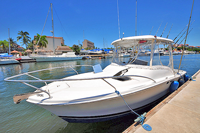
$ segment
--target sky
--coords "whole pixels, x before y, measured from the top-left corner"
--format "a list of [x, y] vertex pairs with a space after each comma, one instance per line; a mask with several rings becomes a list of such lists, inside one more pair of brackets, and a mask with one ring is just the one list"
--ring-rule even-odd
[[[135, 32], [136, 28], [135, 24], [136, 8], [136, 0], [5, 0], [0, 0], [0, 40], [8, 40], [8, 27], [10, 30], [10, 37], [17, 41], [18, 31], [26, 31], [30, 34], [29, 36], [33, 39], [36, 34], [41, 34], [49, 9], [51, 2], [53, 5], [54, 33], [55, 37], [63, 37], [65, 45], [70, 46], [79, 44], [78, 42], [82, 43], [84, 39], [88, 39], [89, 41], [94, 42], [95, 47], [101, 48], [108, 47], [114, 47], [110, 44], [119, 38], [119, 28], [120, 26], [120, 38], [122, 38], [124, 32], [124, 37], [135, 36]], [[164, 30], [163, 37], [166, 37], [170, 31], [169, 37], [168, 38], [173, 40], [186, 26], [188, 24], [192, 7], [192, 0], [137, 0], [137, 35], [148, 35], [150, 34], [160, 36]], [[186, 43], [192, 46], [200, 46], [200, 1], [195, 0], [191, 20], [192, 24], [190, 28], [193, 28], [187, 39]], [[46, 24], [42, 35], [52, 36], [51, 32], [52, 28], [51, 11], [49, 13]], [[118, 10], [119, 9], [119, 27], [118, 24]], [[20, 41], [16, 43], [21, 45]], [[117, 1], [118, 1], [118, 9], [117, 7]], [[165, 25], [166, 29], [164, 31]], [[170, 32], [171, 25], [172, 27]]]

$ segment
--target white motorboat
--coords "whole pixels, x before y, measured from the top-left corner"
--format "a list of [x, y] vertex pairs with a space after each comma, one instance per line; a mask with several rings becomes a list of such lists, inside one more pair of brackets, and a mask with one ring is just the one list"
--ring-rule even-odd
[[[160, 98], [169, 92], [170, 85], [175, 81], [181, 80], [186, 73], [186, 71], [174, 69], [173, 64], [172, 44], [173, 40], [165, 38], [147, 35], [145, 36], [138, 36], [122, 38], [111, 43], [115, 46], [112, 63], [103, 69], [98, 65], [93, 66], [94, 72], [79, 74], [75, 69], [76, 66], [69, 66], [78, 74], [61, 79], [43, 80], [32, 76], [31, 74], [42, 70], [16, 75], [5, 79], [5, 81], [16, 82], [20, 82], [37, 89], [35, 92], [17, 95], [13, 97], [15, 103], [18, 103], [22, 100], [27, 98], [27, 102], [37, 105], [47, 110], [69, 122], [93, 122], [106, 120], [118, 117], [131, 112], [130, 109], [135, 110], [142, 108]], [[151, 46], [151, 52], [160, 44], [168, 45], [170, 54], [168, 63], [157, 60], [157, 56], [152, 52], [150, 56], [142, 56], [149, 59], [148, 63], [142, 65], [134, 62], [140, 59], [139, 54], [142, 49], [147, 46]], [[125, 60], [128, 58], [120, 58], [117, 49], [122, 49], [125, 48], [132, 48], [134, 54], [134, 49], [138, 50], [137, 54], [132, 56], [130, 60]], [[37, 79], [38, 80], [16, 80], [12, 79], [23, 75], [27, 75]], [[46, 85], [40, 88], [30, 85], [29, 82], [44, 82]], [[166, 55], [164, 60], [166, 62]], [[166, 63], [166, 66], [162, 65]], [[145, 43], [140, 43], [142, 41]], [[52, 82], [48, 84], [47, 82]]]
[[42, 55], [34, 54], [30, 55], [30, 58], [34, 59], [38, 62], [51, 61], [61, 61], [74, 60], [78, 60], [83, 58], [83, 56], [75, 55], [75, 52], [66, 52], [68, 53], [64, 53], [61, 55]]
[[123, 57], [130, 57], [130, 54], [128, 53], [122, 53], [118, 56]]

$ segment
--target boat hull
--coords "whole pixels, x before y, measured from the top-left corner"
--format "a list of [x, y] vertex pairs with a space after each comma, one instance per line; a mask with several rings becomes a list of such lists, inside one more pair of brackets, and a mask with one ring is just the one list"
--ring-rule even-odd
[[44, 61], [46, 62], [49, 61], [47, 62], [52, 61], [63, 61], [74, 60], [78, 60], [82, 59], [81, 55], [80, 57], [47, 57], [43, 56], [45, 57], [30, 57], [37, 60], [35, 61], [38, 62], [44, 62]]
[[[92, 102], [88, 102], [77, 104], [56, 105], [38, 105], [40, 106], [69, 122], [82, 123], [86, 123], [103, 121], [112, 119], [126, 115], [130, 113], [130, 111], [127, 107], [123, 100], [120, 96], [116, 94], [117, 96], [113, 98], [102, 100]], [[122, 94], [124, 98], [130, 107], [134, 110], [136, 110], [145, 106], [157, 100], [167, 94], [169, 91], [170, 82], [166, 81], [158, 85], [153, 86], [149, 88], [142, 90], [138, 92], [126, 94], [124, 95]]]
[[0, 61], [0, 65], [13, 64], [19, 64], [20, 62], [14, 59], [1, 59]]

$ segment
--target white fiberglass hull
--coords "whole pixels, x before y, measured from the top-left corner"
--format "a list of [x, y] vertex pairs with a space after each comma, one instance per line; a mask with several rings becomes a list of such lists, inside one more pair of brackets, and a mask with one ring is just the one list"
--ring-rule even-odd
[[0, 59], [0, 65], [9, 64], [18, 64], [20, 62], [14, 59]]
[[37, 62], [52, 61], [60, 61], [75, 60], [79, 60], [83, 58], [80, 56], [73, 57], [69, 57], [55, 56], [34, 56], [36, 57], [32, 56], [31, 58], [36, 59]]
[[120, 57], [130, 57], [130, 54], [121, 54]]
[[[134, 77], [129, 80], [125, 81], [118, 80], [114, 79], [106, 79], [106, 81], [113, 85], [111, 86], [102, 80], [103, 79], [84, 81], [67, 81], [62, 83], [60, 82], [54, 82], [45, 87], [46, 91], [50, 92], [52, 98], [48, 99], [48, 95], [46, 93], [42, 93], [43, 97], [35, 95], [28, 98], [27, 102], [33, 103], [38, 105], [46, 109], [67, 121], [72, 122], [93, 122], [111, 119], [122, 114], [130, 111], [127, 107], [122, 98], [116, 93], [113, 87], [114, 85], [121, 94], [125, 100], [132, 109], [137, 109], [147, 105], [152, 102], [160, 98], [169, 92], [169, 87], [172, 81], [178, 80], [180, 77], [180, 75], [174, 75], [168, 67], [162, 67], [158, 66], [153, 69], [149, 69], [149, 66], [132, 65], [126, 66], [122, 66], [110, 65], [105, 68], [103, 72], [95, 74], [91, 73], [79, 74], [70, 78], [76, 78], [106, 75], [112, 75], [120, 70], [128, 69], [127, 75], [135, 74], [146, 75], [154, 80], [147, 79], [142, 77]], [[183, 71], [180, 71], [181, 75], [183, 75], [187, 72]], [[138, 69], [139, 66], [143, 69]]]
[[[120, 116], [126, 114], [131, 113], [131, 112], [127, 107], [124, 102], [122, 98], [115, 93], [111, 94], [112, 95], [116, 95], [114, 96], [116, 97], [103, 100], [86, 103], [67, 105], [51, 105], [53, 106], [38, 105], [45, 109], [50, 111], [65, 120], [69, 122], [97, 122], [112, 119]], [[136, 110], [149, 104], [155, 101], [168, 93], [170, 84], [164, 83], [159, 85], [158, 85], [136, 93], [133, 93], [126, 95], [123, 96], [126, 101], [133, 110]]]

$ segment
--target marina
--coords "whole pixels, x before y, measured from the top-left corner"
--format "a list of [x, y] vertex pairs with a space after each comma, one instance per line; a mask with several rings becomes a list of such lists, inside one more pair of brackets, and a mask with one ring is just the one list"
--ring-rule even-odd
[[[14, 103], [19, 104], [22, 100], [27, 99], [26, 101], [44, 108], [61, 118], [69, 122], [80, 123], [86, 123], [103, 121], [112, 119], [126, 115], [131, 111], [140, 117], [140, 115], [134, 111], [140, 109], [166, 95], [170, 89], [176, 90], [178, 86], [176, 87], [170, 87], [170, 86], [183, 83], [188, 80], [186, 73], [186, 71], [174, 69], [172, 50], [172, 45], [173, 41], [170, 39], [149, 35], [143, 36], [136, 36], [119, 39], [112, 42], [115, 48], [111, 64], [102, 69], [99, 63], [93, 66], [89, 65], [71, 65], [64, 67], [59, 67], [48, 69], [43, 69], [36, 71], [21, 74], [6, 78], [5, 81], [10, 82], [19, 82], [35, 89], [37, 91], [22, 94], [18, 94], [13, 97]], [[66, 77], [61, 79], [53, 79], [45, 80], [40, 77], [34, 75], [42, 71], [58, 69], [62, 69], [65, 68], [70, 68], [74, 71], [75, 75]], [[159, 54], [154, 54], [158, 50], [156, 48], [161, 45], [167, 45], [169, 48], [169, 55], [163, 60]], [[144, 60], [139, 56], [140, 50], [145, 47], [151, 47], [151, 54]], [[128, 61], [120, 57], [123, 48], [132, 48], [131, 58], [126, 58]], [[88, 72], [79, 74], [75, 69], [78, 67], [93, 67], [93, 72]], [[39, 88], [30, 83], [39, 83], [37, 82], [46, 84], [44, 86]], [[146, 41], [141, 43], [141, 40], [145, 40]], [[136, 49], [139, 53], [135, 54]], [[95, 85], [99, 83], [99, 87]], [[21, 79], [23, 76], [26, 79]], [[29, 79], [33, 77], [33, 80]], [[20, 78], [20, 80], [15, 79]]]
[[[31, 130], [34, 132], [76, 132], [80, 133], [84, 131], [87, 132], [98, 132], [96, 131], [105, 132], [122, 132], [126, 130], [130, 125], [134, 123], [135, 115], [130, 115], [126, 117], [112, 120], [103, 122], [93, 123], [84, 123], [80, 124], [68, 123], [47, 111], [35, 105], [33, 105], [24, 101], [17, 105], [14, 104], [12, 98], [14, 94], [24, 93], [35, 90], [31, 88], [28, 88], [24, 85], [20, 83], [18, 85], [21, 89], [15, 89], [16, 84], [9, 83], [2, 80], [7, 77], [20, 73], [42, 69], [61, 66], [72, 65], [82, 65], [87, 64], [91, 65], [100, 64], [103, 70], [110, 63], [112, 58], [105, 59], [83, 60], [72, 61], [54, 62], [25, 63], [13, 65], [6, 65], [0, 66], [1, 76], [0, 75], [1, 80], [0, 85], [2, 86], [0, 94], [1, 94], [1, 103], [3, 103], [0, 108], [1, 108], [1, 125], [4, 124], [4, 126], [0, 128], [2, 132], [11, 131], [21, 131], [26, 132]], [[200, 63], [200, 54], [192, 54], [190, 55], [184, 55], [182, 63], [181, 69], [187, 71], [187, 74], [190, 76], [194, 75], [199, 69]], [[62, 78], [67, 74], [63, 73], [64, 68], [63, 70], [52, 71], [53, 77], [45, 72], [38, 73], [47, 79], [51, 77], [52, 78]], [[180, 55], [174, 55], [174, 68], [178, 68], [179, 63], [180, 59]], [[79, 72], [83, 72], [88, 71], [88, 68], [84, 68], [76, 70]], [[144, 111], [144, 112], [148, 112], [148, 109]], [[164, 58], [167, 56], [161, 56]], [[3, 101], [7, 101], [6, 103]], [[19, 124], [12, 124], [17, 123]], [[9, 110], [6, 109], [9, 108]], [[76, 128], [79, 127], [79, 129]]]
[[[26, 1], [27, 12], [30, 19], [25, 19], [27, 15], [20, 13], [23, 7], [14, 1], [9, 6], [17, 12], [7, 11], [9, 19], [3, 17], [3, 21], [0, 22], [3, 27], [2, 31], [5, 33], [5, 27], [8, 26], [8, 37], [4, 34], [0, 34], [0, 100], [1, 104], [0, 109], [0, 128], [1, 132], [20, 132], [79, 133], [87, 132], [91, 133], [96, 132], [108, 133], [159, 132], [198, 132], [200, 129], [200, 107], [199, 109], [200, 100], [199, 96], [200, 92], [199, 86], [200, 74], [200, 50], [198, 34], [199, 32], [198, 24], [200, 20], [197, 15], [200, 9], [195, 7], [200, 2], [182, 2], [182, 7], [177, 6], [180, 2], [168, 1], [158, 1], [154, 4], [148, 0], [142, 3], [136, 0], [124, 2], [116, 0], [115, 3], [102, 0], [98, 2], [66, 1], [50, 3], [42, 1], [39, 3]], [[20, 14], [17, 19], [22, 21], [13, 23], [10, 18], [16, 19], [16, 14]], [[167, 10], [168, 6], [172, 6], [173, 10]], [[12, 5], [17, 5], [19, 10], [15, 9]], [[6, 7], [7, 2], [2, 2], [2, 5]], [[133, 10], [135, 14], [135, 19], [133, 16]], [[132, 25], [135, 20], [135, 27]], [[12, 37], [17, 38], [16, 42]], [[171, 26], [169, 30], [168, 22]], [[132, 33], [135, 29], [135, 35]], [[33, 11], [32, 7], [36, 7]], [[138, 15], [142, 17], [137, 18]]]

